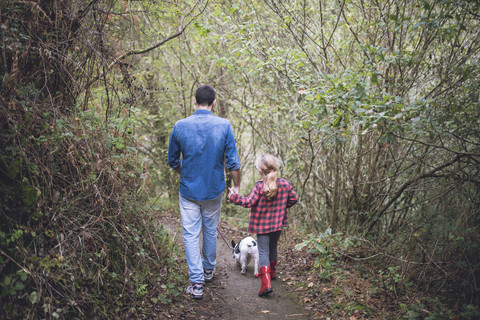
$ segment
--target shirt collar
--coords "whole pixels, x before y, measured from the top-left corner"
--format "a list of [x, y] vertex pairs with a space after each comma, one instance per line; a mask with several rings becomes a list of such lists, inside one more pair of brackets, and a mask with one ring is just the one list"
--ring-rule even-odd
[[199, 109], [195, 111], [194, 114], [194, 115], [207, 114], [214, 114], [210, 111], [205, 109]]

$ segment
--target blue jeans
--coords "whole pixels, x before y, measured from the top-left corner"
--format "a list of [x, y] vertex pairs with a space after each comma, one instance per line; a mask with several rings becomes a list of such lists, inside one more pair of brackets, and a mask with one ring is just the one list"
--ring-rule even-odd
[[[199, 201], [192, 201], [179, 194], [179, 200], [186, 257], [189, 277], [192, 284], [199, 283], [204, 283], [204, 269], [213, 269], [216, 264], [217, 238], [217, 227], [219, 222], [222, 202], [222, 194], [213, 200]], [[203, 241], [202, 248], [203, 260], [200, 251], [200, 232], [202, 232]]]

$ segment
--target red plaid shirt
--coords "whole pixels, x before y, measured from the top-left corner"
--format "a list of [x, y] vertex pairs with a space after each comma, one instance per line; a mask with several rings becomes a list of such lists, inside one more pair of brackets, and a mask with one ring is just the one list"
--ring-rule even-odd
[[294, 191], [292, 186], [286, 179], [278, 178], [278, 193], [273, 199], [267, 200], [263, 193], [263, 179], [255, 183], [255, 184], [251, 193], [248, 197], [244, 197], [237, 194], [232, 194], [229, 199], [234, 203], [242, 206], [246, 208], [251, 208], [248, 230], [248, 232], [262, 234], [273, 232], [281, 230], [288, 225], [288, 216], [287, 209], [297, 203], [298, 197]]

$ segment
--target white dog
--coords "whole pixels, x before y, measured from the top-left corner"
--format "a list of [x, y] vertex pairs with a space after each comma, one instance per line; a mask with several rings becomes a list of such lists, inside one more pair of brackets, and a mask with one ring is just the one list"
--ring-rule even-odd
[[254, 262], [254, 274], [257, 278], [259, 274], [259, 256], [257, 243], [254, 238], [250, 236], [242, 239], [237, 245], [233, 239], [232, 241], [233, 255], [235, 259], [238, 266], [241, 267], [241, 274], [246, 274], [246, 266], [252, 259]]

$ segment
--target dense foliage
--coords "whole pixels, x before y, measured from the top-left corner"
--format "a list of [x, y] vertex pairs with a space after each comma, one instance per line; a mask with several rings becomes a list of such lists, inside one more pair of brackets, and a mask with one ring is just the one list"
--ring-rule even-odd
[[[106, 314], [112, 310], [138, 312], [138, 305], [158, 280], [146, 275], [157, 268], [162, 282], [170, 273], [157, 263], [165, 259], [159, 247], [169, 247], [167, 238], [152, 225], [145, 202], [152, 190], [158, 203], [168, 205], [177, 196], [177, 177], [165, 162], [169, 133], [175, 121], [193, 113], [193, 93], [198, 84], [212, 84], [219, 94], [216, 114], [228, 118], [233, 124], [243, 168], [243, 192], [247, 193], [258, 176], [252, 163], [259, 153], [271, 152], [284, 159], [283, 175], [293, 183], [301, 201], [290, 214], [308, 236], [302, 245], [318, 256], [316, 267], [323, 278], [335, 272], [337, 255], [371, 265], [383, 280], [385, 292], [395, 299], [409, 291], [422, 292], [457, 310], [476, 310], [479, 303], [480, 245], [480, 99], [479, 94], [480, 4], [473, 0], [339, 0], [319, 1], [227, 0], [135, 1], [95, 0], [14, 2], [1, 0], [1, 18], [0, 159], [1, 258], [2, 316], [25, 316], [29, 312], [48, 317], [72, 314]], [[121, 292], [123, 301], [111, 298]], [[227, 205], [227, 213], [239, 212]]]
[[155, 224], [148, 212], [148, 174], [135, 146], [132, 94], [128, 74], [122, 72], [122, 65], [108, 74], [106, 63], [114, 57], [107, 30], [110, 10], [122, 9], [119, 3], [112, 2], [62, 1], [16, 2], [0, 0], [2, 47], [1, 51], [0, 130], [0, 284], [1, 296], [0, 319], [42, 318], [51, 319], [133, 317], [151, 312], [152, 303], [169, 304], [184, 288], [166, 287], [166, 283], [184, 280], [173, 266], [172, 243], [165, 231]]

